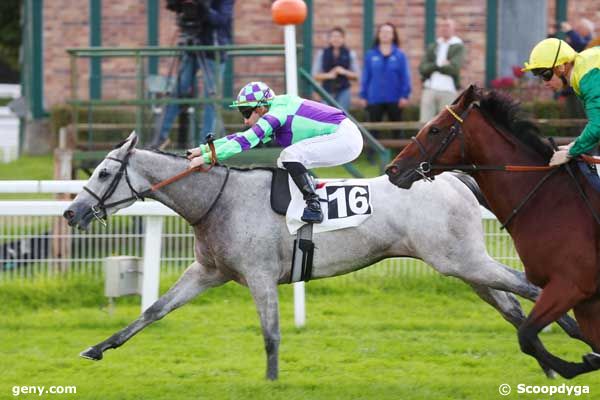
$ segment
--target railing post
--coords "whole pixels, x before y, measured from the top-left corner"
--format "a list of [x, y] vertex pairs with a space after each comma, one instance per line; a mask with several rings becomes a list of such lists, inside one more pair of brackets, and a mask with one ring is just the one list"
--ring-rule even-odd
[[163, 224], [164, 217], [160, 216], [146, 216], [144, 220], [145, 229], [144, 240], [143, 271], [142, 302], [141, 312], [143, 312], [157, 300], [159, 295], [160, 269], [161, 247]]
[[[57, 272], [65, 273], [70, 269], [71, 249], [71, 245], [70, 228], [64, 218], [59, 217], [53, 219], [52, 235], [53, 233], [52, 248], [52, 258], [59, 261], [56, 262], [55, 268]], [[59, 131], [59, 148], [54, 150], [54, 180], [60, 180], [69, 181], [73, 179], [72, 173], [73, 157], [73, 149], [68, 147], [69, 139], [68, 141], [69, 127], [61, 127]], [[59, 193], [54, 197], [58, 200], [71, 200], [71, 194], [65, 193]]]

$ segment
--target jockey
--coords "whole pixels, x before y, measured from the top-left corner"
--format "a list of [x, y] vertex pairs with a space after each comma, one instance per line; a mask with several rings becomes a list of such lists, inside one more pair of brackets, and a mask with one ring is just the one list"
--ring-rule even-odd
[[583, 131], [575, 141], [565, 146], [560, 146], [551, 159], [549, 165], [556, 166], [567, 162], [572, 158], [589, 151], [598, 145], [600, 138], [600, 47], [594, 47], [578, 53], [566, 42], [556, 38], [551, 38], [540, 41], [533, 49], [523, 71], [530, 71], [543, 80], [546, 87], [556, 90], [565, 89], [571, 86], [584, 105], [588, 121]]
[[[214, 141], [217, 161], [222, 161], [241, 152], [255, 147], [259, 142], [266, 143], [272, 140], [279, 146], [284, 147], [277, 161], [278, 167], [286, 169], [304, 197], [306, 204], [301, 220], [311, 223], [320, 223], [324, 219], [314, 182], [307, 169], [340, 165], [350, 162], [360, 155], [363, 145], [363, 139], [357, 126], [339, 109], [292, 95], [276, 95], [264, 82], [250, 82], [242, 88], [236, 99], [230, 107], [235, 108], [242, 114], [245, 125], [251, 127], [245, 131], [232, 134]], [[190, 169], [211, 161], [211, 152], [206, 144], [189, 151]]]

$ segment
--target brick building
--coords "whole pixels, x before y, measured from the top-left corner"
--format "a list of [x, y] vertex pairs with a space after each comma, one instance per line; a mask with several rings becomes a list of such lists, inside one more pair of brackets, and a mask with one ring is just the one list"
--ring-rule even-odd
[[[306, 0], [311, 12], [308, 21], [298, 31], [298, 41], [313, 53], [325, 44], [327, 31], [335, 25], [346, 29], [348, 46], [357, 52], [360, 59], [371, 43], [374, 29], [380, 23], [391, 20], [398, 28], [402, 46], [410, 61], [413, 89], [412, 102], [419, 103], [420, 83], [417, 67], [423, 53], [426, 40], [433, 38], [436, 14], [454, 18], [457, 23], [457, 34], [465, 41], [468, 56], [463, 75], [463, 84], [472, 82], [482, 85], [502, 73], [503, 53], [523, 62], [527, 56], [512, 54], [511, 46], [515, 39], [515, 31], [521, 30], [516, 39], [522, 44], [535, 43], [561, 20], [573, 21], [584, 16], [600, 24], [600, 4], [593, 0], [455, 0]], [[174, 14], [164, 8], [166, 2], [159, 0], [24, 0], [25, 23], [24, 35], [25, 51], [24, 85], [32, 120], [43, 118], [50, 107], [63, 103], [70, 97], [71, 85], [69, 57], [65, 49], [97, 45], [108, 47], [138, 47], [151, 45], [168, 46], [175, 44], [176, 28]], [[90, 59], [84, 59], [77, 63], [80, 75], [78, 97], [99, 96], [100, 89], [102, 98], [135, 98], [135, 63], [134, 59], [110, 58], [100, 62], [95, 73], [101, 72], [100, 88], [90, 89]], [[283, 28], [272, 23], [270, 12], [271, 1], [236, 1], [234, 19], [234, 44], [283, 44]], [[283, 58], [260, 57], [256, 59], [235, 58], [232, 63], [234, 81], [230, 88], [239, 88], [245, 81], [259, 78], [270, 82], [280, 93], [283, 89], [283, 79], [271, 75], [283, 73]], [[168, 59], [161, 59], [158, 73], [167, 74], [171, 63]], [[532, 21], [541, 21], [543, 27], [532, 33]], [[308, 58], [303, 65], [307, 67], [311, 64]], [[504, 40], [512, 34], [513, 42]]]

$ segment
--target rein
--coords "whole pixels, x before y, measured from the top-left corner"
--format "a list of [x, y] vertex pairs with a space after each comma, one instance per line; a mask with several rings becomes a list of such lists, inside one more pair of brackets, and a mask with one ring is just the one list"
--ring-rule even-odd
[[[216, 152], [214, 145], [211, 139], [208, 143], [211, 153], [211, 164], [207, 167], [202, 165], [182, 172], [157, 183], [145, 190], [139, 192], [134, 189], [129, 179], [127, 168], [132, 151], [128, 151], [123, 160], [112, 157], [105, 157], [107, 159], [118, 162], [122, 165], [102, 196], [99, 196], [86, 186], [82, 188], [99, 202], [95, 205], [91, 206], [90, 210], [94, 216], [102, 225], [106, 227], [106, 210], [112, 207], [134, 200], [140, 200], [144, 201], [146, 196], [164, 187], [180, 180], [195, 172], [208, 172], [214, 167], [217, 161]], [[110, 203], [105, 203], [114, 193], [123, 175], [132, 193], [132, 196]], [[225, 178], [217, 195], [206, 212], [201, 217], [190, 225], [194, 226], [197, 224], [210, 213], [221, 196], [229, 177], [230, 171], [229, 167], [226, 167], [227, 171]]]
[[[533, 188], [512, 211], [506, 221], [501, 224], [501, 229], [505, 229], [518, 213], [548, 179], [560, 169], [556, 166], [533, 166], [511, 165], [486, 165], [482, 166], [474, 164], [440, 165], [433, 163], [449, 146], [452, 142], [462, 131], [461, 126], [469, 113], [473, 107], [472, 103], [460, 116], [446, 104], [446, 110], [454, 117], [455, 121], [450, 130], [449, 134], [443, 139], [439, 148], [429, 160], [422, 163], [414, 170], [426, 180], [432, 181], [433, 177], [428, 175], [431, 171], [436, 170], [444, 171], [457, 169], [464, 171], [495, 171], [518, 172], [532, 172], [549, 171]], [[575, 177], [570, 167], [566, 164], [565, 166], [577, 189], [580, 195], [591, 212], [596, 222], [600, 225], [600, 218], [594, 209], [581, 186]], [[416, 137], [412, 137], [413, 142], [416, 144], [423, 156], [427, 156], [427, 152], [424, 146], [420, 143]], [[582, 155], [581, 158], [586, 162], [596, 164], [600, 164], [600, 160], [589, 156]], [[461, 152], [462, 158], [464, 161], [464, 140], [461, 134]], [[556, 148], [555, 141], [551, 140], [552, 147]]]

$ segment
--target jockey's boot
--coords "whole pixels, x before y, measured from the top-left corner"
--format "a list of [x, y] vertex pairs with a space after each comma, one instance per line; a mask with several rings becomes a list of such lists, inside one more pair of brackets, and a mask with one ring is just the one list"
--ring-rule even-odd
[[314, 181], [308, 172], [291, 177], [300, 190], [307, 204], [302, 214], [301, 220], [308, 223], [321, 223], [323, 220], [323, 215], [318, 195], [316, 194]]

